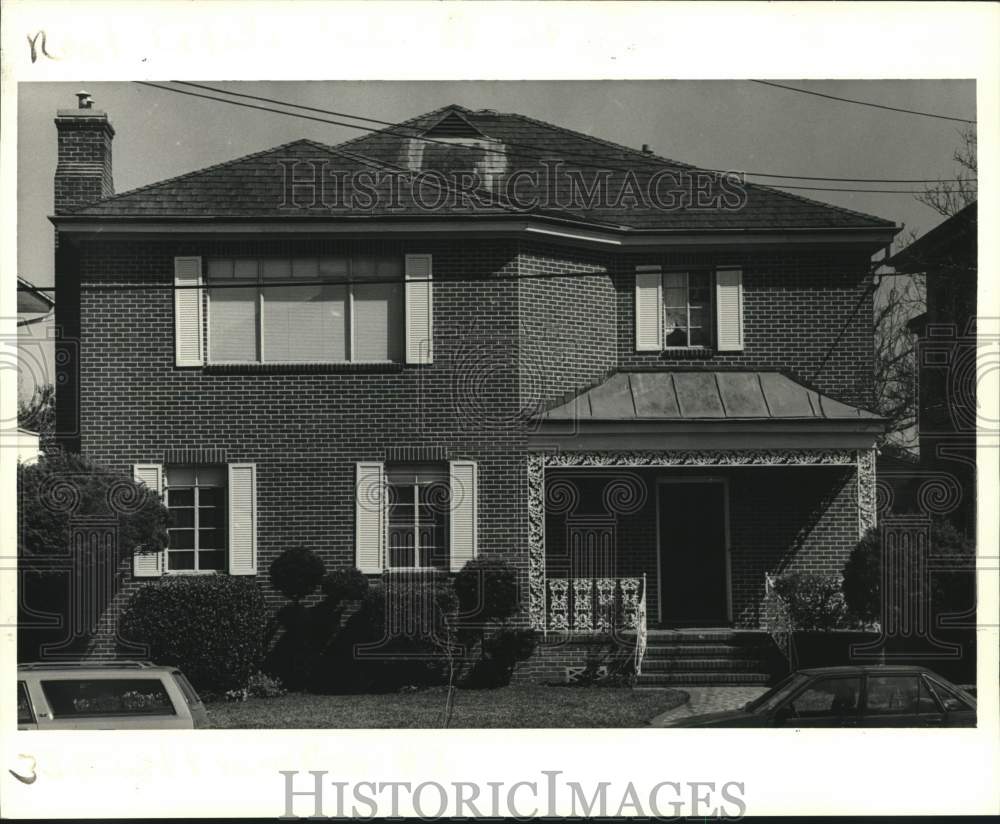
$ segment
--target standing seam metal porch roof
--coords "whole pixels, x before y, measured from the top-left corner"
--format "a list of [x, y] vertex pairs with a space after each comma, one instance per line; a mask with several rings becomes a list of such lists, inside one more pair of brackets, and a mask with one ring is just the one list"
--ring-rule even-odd
[[806, 387], [777, 371], [663, 371], [618, 372], [604, 382], [557, 406], [546, 411], [539, 416], [543, 421], [582, 420], [607, 421], [673, 420], [684, 421], [732, 420], [770, 420], [861, 421], [878, 422], [883, 419], [875, 413], [843, 403]]

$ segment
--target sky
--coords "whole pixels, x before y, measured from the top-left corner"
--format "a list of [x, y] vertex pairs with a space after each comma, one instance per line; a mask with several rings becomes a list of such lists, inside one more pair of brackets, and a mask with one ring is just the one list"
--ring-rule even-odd
[[[743, 81], [714, 81], [324, 82], [205, 82], [220, 88], [395, 122], [450, 104], [516, 112], [635, 148], [647, 144], [661, 156], [708, 168], [781, 174], [861, 178], [954, 178], [953, 152], [959, 144], [960, 123], [840, 102]], [[113, 147], [115, 189], [121, 192], [302, 138], [334, 144], [364, 133], [358, 130], [235, 107], [125, 82], [103, 83], [20, 83], [18, 87], [18, 272], [39, 287], [53, 283], [52, 189], [56, 158], [55, 110], [76, 107], [75, 92], [83, 88], [95, 98], [95, 107], [107, 112], [116, 131]], [[975, 82], [965, 80], [866, 80], [808, 81], [782, 80], [786, 84], [841, 97], [969, 119], [976, 118]], [[922, 235], [942, 219], [910, 194], [880, 194], [801, 190], [798, 194], [886, 218]], [[876, 189], [874, 184], [786, 181], [791, 184]], [[883, 188], [914, 189], [920, 184], [886, 184]], [[755, 182], [777, 183], [763, 178], [749, 178]]]

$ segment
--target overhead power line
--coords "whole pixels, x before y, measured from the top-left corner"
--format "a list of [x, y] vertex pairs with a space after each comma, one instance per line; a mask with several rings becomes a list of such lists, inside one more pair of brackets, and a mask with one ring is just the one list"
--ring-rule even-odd
[[944, 115], [916, 110], [894, 107], [876, 103], [841, 97], [764, 80], [751, 80], [751, 82], [799, 93], [837, 101], [855, 104], [889, 111], [970, 124], [976, 124], [975, 120]]
[[[175, 88], [145, 81], [134, 81], [138, 84], [178, 94], [249, 109], [267, 112], [295, 118], [369, 132], [392, 133], [392, 128], [379, 129], [316, 116], [256, 105]], [[759, 187], [772, 189], [779, 192], [784, 189], [797, 189], [802, 190], [894, 194], [925, 194], [924, 190], [892, 190], [796, 186], [781, 184], [766, 184], [754, 183]], [[625, 172], [634, 171], [633, 167], [617, 167], [606, 164], [575, 162], [577, 166], [605, 171], [616, 171]], [[456, 145], [426, 137], [403, 133], [405, 137], [445, 145], [452, 149]], [[713, 174], [735, 174], [731, 171], [714, 170], [690, 166], [691, 171]], [[388, 166], [392, 164], [353, 153], [354, 157], [367, 163]], [[552, 159], [551, 153], [533, 158], [534, 159]], [[346, 155], [350, 153], [331, 146], [331, 150]], [[946, 181], [939, 179], [929, 179], [925, 182], [941, 183]], [[663, 166], [662, 162], [651, 161], [645, 163]], [[483, 148], [478, 151], [490, 152], [489, 148]], [[492, 153], [506, 154], [495, 149]], [[296, 104], [280, 104], [294, 107]]]
[[[228, 90], [208, 85], [184, 81], [172, 81], [178, 84], [241, 98], [274, 104], [313, 112], [358, 120], [393, 129], [406, 129], [403, 124], [335, 110], [319, 108], [262, 96]], [[744, 170], [743, 174], [750, 176], [828, 182], [883, 183], [903, 184], [908, 183], [933, 183], [960, 182], [956, 179], [924, 178], [861, 178], [831, 177], [752, 172]], [[505, 141], [506, 145], [538, 152], [547, 152], [544, 147]], [[560, 151], [561, 156], [575, 156], [595, 160], [595, 156], [590, 153], [567, 151]], [[636, 164], [662, 166], [662, 161], [644, 158], [635, 158]], [[433, 143], [445, 143], [435, 139], [417, 135], [405, 134], [407, 137]], [[700, 171], [717, 174], [727, 174], [733, 171], [699, 168]], [[487, 146], [476, 150], [491, 152]], [[370, 129], [370, 131], [385, 131], [385, 129]], [[492, 153], [505, 154], [501, 151], [493, 150]], [[473, 148], [459, 145], [459, 148], [469, 149]], [[444, 144], [453, 147], [457, 144]], [[353, 124], [341, 124], [350, 127]]]

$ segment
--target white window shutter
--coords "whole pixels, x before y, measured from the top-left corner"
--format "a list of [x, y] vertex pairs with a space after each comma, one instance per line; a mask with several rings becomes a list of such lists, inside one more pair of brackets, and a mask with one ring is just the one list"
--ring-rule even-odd
[[738, 268], [717, 269], [716, 278], [717, 347], [718, 351], [741, 351], [744, 347], [743, 296], [742, 277], [742, 270]]
[[455, 572], [460, 571], [466, 563], [476, 557], [478, 525], [477, 520], [477, 463], [470, 461], [451, 461], [450, 466], [450, 481], [451, 493], [450, 524], [450, 571]]
[[660, 351], [663, 347], [662, 279], [659, 267], [637, 267], [635, 278], [635, 351]]
[[356, 464], [356, 566], [362, 573], [371, 574], [382, 573], [385, 539], [386, 502], [383, 463], [367, 462]]
[[202, 257], [174, 257], [175, 364], [181, 367], [193, 367], [202, 366], [204, 361], [203, 350], [202, 295]]
[[433, 363], [432, 255], [426, 254], [405, 255], [405, 324], [406, 328], [405, 343], [406, 362], [410, 364], [428, 364]]
[[[133, 576], [138, 577], [161, 577], [165, 566], [165, 549], [155, 553], [141, 553], [137, 551], [133, 551]], [[141, 483], [158, 494], [162, 496], [162, 466], [158, 464], [135, 464], [133, 468], [133, 477], [135, 481]]]
[[228, 566], [230, 575], [255, 575], [257, 571], [257, 542], [256, 465], [251, 463], [235, 463], [228, 466], [229, 538]]

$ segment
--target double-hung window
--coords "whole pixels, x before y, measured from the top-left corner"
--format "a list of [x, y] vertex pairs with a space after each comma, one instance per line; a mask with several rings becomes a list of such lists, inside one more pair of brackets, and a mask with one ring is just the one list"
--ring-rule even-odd
[[226, 569], [227, 523], [228, 518], [226, 480], [226, 468], [221, 466], [166, 466], [164, 472], [164, 486], [165, 502], [169, 513], [167, 559], [166, 570], [196, 572], [221, 571]]
[[685, 270], [666, 270], [658, 264], [645, 264], [636, 266], [634, 315], [635, 323], [635, 349], [639, 352], [652, 352], [692, 350], [700, 357], [710, 356], [711, 352], [738, 352], [744, 350], [743, 272], [739, 266], [697, 267]]
[[712, 274], [707, 271], [691, 271], [687, 272], [664, 272], [662, 276], [662, 286], [664, 321], [664, 343], [666, 347], [711, 347], [713, 342], [712, 305]]
[[388, 541], [386, 561], [388, 568], [449, 568], [449, 514], [451, 495], [448, 468], [432, 466], [398, 466], [386, 468], [386, 480], [388, 511], [387, 533]]
[[323, 256], [286, 258], [207, 258], [209, 361], [216, 363], [296, 363], [399, 362], [402, 358], [404, 325], [403, 310], [403, 260], [401, 256]]

